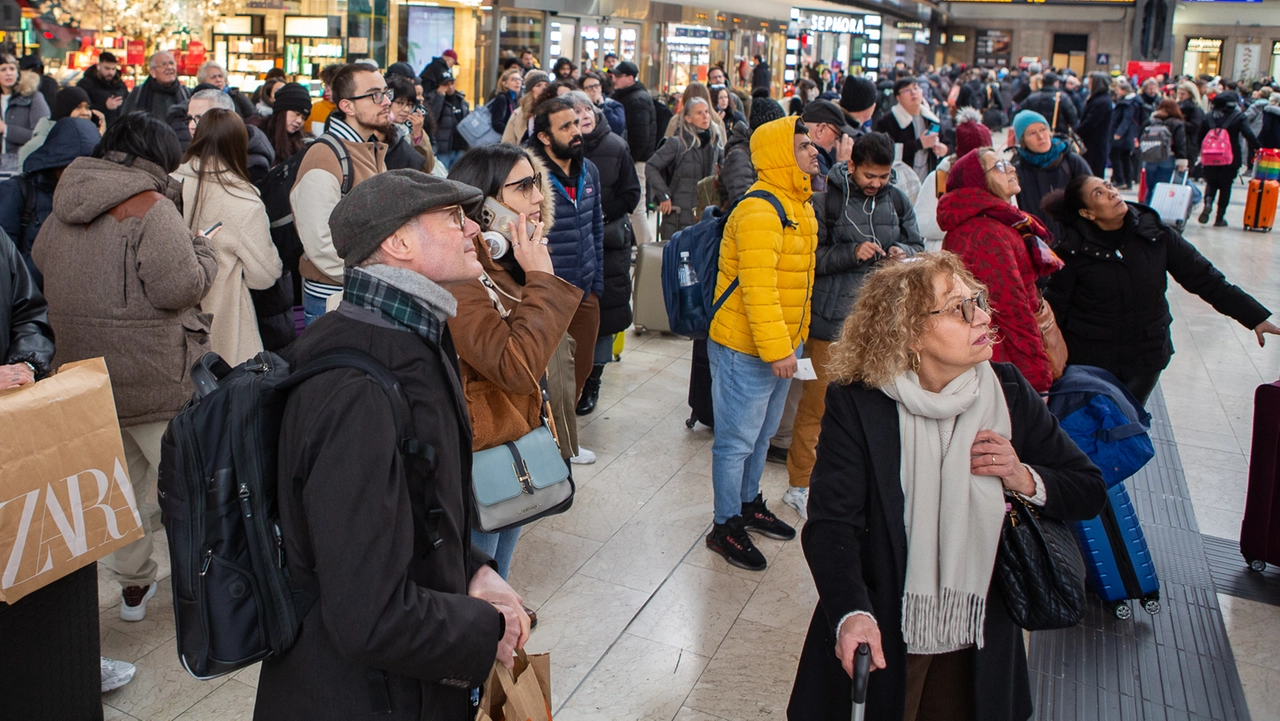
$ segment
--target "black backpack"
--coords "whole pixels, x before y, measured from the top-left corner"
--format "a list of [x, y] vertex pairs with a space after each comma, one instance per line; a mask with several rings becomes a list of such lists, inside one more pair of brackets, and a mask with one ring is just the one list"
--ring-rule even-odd
[[[314, 579], [291, 579], [287, 567], [277, 504], [277, 450], [280, 428], [290, 390], [315, 375], [344, 367], [361, 370], [380, 385], [392, 406], [400, 453], [425, 460], [428, 474], [435, 472], [435, 448], [408, 435], [409, 408], [395, 376], [380, 361], [358, 350], [342, 348], [328, 351], [296, 371], [275, 353], [263, 352], [232, 370], [217, 354], [207, 353], [191, 371], [196, 390], [191, 401], [170, 423], [163, 436], [157, 489], [169, 541], [178, 648], [182, 664], [193, 677], [205, 679], [221, 676], [285, 651], [295, 643], [302, 620], [319, 596]], [[439, 545], [440, 508], [428, 483], [426, 532], [434, 547]]]
[[[308, 146], [270, 170], [260, 186], [261, 197], [269, 219], [272, 238], [286, 270], [296, 272], [299, 260], [304, 251], [294, 222], [292, 207], [289, 196], [296, 182], [299, 169], [304, 157], [312, 146]], [[350, 192], [354, 182], [351, 164], [346, 148], [339, 139], [328, 134], [322, 134], [312, 143], [323, 143], [331, 148], [337, 157], [342, 172], [341, 189], [342, 197]]]

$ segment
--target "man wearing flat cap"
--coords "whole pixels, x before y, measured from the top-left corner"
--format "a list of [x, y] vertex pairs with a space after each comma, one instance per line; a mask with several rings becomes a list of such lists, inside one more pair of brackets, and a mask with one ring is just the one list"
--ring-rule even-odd
[[530, 628], [519, 596], [498, 575], [491, 559], [470, 545], [471, 432], [447, 322], [457, 305], [447, 286], [476, 279], [482, 272], [472, 239], [479, 229], [466, 215], [483, 201], [481, 192], [469, 186], [411, 170], [395, 170], [366, 179], [337, 204], [330, 218], [334, 247], [345, 264], [342, 304], [310, 325], [291, 349], [289, 360], [297, 368], [335, 348], [357, 349], [380, 361], [396, 378], [408, 408], [404, 434], [419, 441], [419, 450], [398, 442], [391, 402], [378, 384], [362, 371], [344, 368], [319, 374], [299, 385], [289, 396], [279, 438], [279, 505], [285, 557], [294, 582], [319, 594], [304, 618], [295, 646], [262, 662], [254, 719], [277, 721], [376, 718], [409, 721], [460, 721], [473, 718], [472, 691], [483, 685], [496, 658], [510, 666], [514, 650], [522, 646]]

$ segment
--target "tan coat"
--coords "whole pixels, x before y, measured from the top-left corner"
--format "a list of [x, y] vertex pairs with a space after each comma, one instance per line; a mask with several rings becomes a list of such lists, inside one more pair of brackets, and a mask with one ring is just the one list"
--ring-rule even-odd
[[209, 349], [209, 317], [198, 309], [219, 267], [212, 247], [202, 238], [193, 236], [174, 204], [162, 195], [171, 180], [161, 167], [136, 157], [128, 168], [123, 154], [109, 153], [109, 159], [79, 157], [66, 169], [54, 194], [52, 212], [43, 224], [32, 253], [44, 276], [50, 321], [56, 336], [55, 365], [104, 355], [111, 376], [117, 414], [123, 427], [171, 419], [191, 397], [190, 368]]
[[202, 189], [198, 177], [198, 160], [193, 159], [179, 167], [173, 176], [183, 184], [183, 215], [188, 227], [198, 232], [220, 221], [224, 227], [210, 240], [218, 258], [218, 273], [208, 293], [200, 305], [202, 311], [212, 314], [211, 339], [212, 350], [233, 366], [248, 360], [263, 350], [256, 314], [249, 291], [270, 288], [282, 274], [282, 263], [270, 235], [269, 220], [256, 188], [229, 173], [206, 177]]

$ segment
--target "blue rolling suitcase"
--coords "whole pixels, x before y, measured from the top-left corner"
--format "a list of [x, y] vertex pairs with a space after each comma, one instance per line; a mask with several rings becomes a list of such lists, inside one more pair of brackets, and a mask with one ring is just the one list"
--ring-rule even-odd
[[1158, 576], [1138, 518], [1123, 483], [1155, 456], [1149, 436], [1151, 417], [1120, 381], [1104, 369], [1071, 364], [1049, 392], [1049, 409], [1059, 420], [1062, 428], [1100, 469], [1107, 485], [1109, 502], [1099, 517], [1076, 524], [1079, 541], [1088, 572], [1089, 582], [1103, 602], [1110, 605], [1115, 615], [1123, 621], [1133, 617], [1128, 599], [1138, 599], [1149, 614], [1160, 612]]
[[1152, 615], [1160, 611], [1158, 576], [1137, 515], [1122, 482], [1111, 487], [1108, 492], [1109, 502], [1099, 517], [1076, 524], [1082, 552], [1085, 560], [1090, 584], [1104, 603], [1110, 604], [1117, 618], [1125, 621], [1133, 615], [1127, 599], [1140, 599], [1145, 611]]

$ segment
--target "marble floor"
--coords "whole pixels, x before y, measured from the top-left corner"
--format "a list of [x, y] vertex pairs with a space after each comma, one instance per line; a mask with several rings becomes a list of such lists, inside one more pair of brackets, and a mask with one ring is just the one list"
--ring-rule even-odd
[[[582, 443], [599, 455], [596, 465], [576, 468], [579, 495], [571, 512], [527, 527], [516, 554], [511, 581], [541, 618], [528, 646], [532, 653], [551, 653], [555, 719], [630, 719], [696, 721], [783, 718], [794, 671], [816, 595], [798, 542], [757, 541], [771, 564], [763, 574], [734, 569], [702, 544], [711, 519], [711, 431], [684, 427], [690, 344], [670, 337], [629, 335], [621, 363], [607, 367], [599, 408], [582, 422]], [[1162, 383], [1202, 532], [1235, 539], [1244, 503], [1254, 387], [1280, 377], [1280, 337], [1259, 348], [1252, 334], [1172, 283], [1175, 355]], [[145, 621], [134, 624], [119, 621], [114, 585], [102, 576], [102, 653], [137, 663], [139, 672], [132, 684], [104, 696], [107, 719], [171, 721], [250, 719], [257, 678], [256, 667], [213, 681], [195, 681], [178, 665], [169, 587], [164, 581]], [[1280, 719], [1280, 607], [1219, 596], [1253, 719]], [[1239, 189], [1225, 231], [1192, 224], [1187, 237], [1229, 277], [1271, 308], [1280, 308], [1280, 254], [1271, 234], [1248, 234], [1239, 229], [1245, 191]], [[761, 486], [765, 496], [783, 520], [796, 521], [796, 514], [779, 502], [786, 485], [785, 468], [769, 463]], [[167, 548], [159, 543], [155, 555], [167, 577]]]

